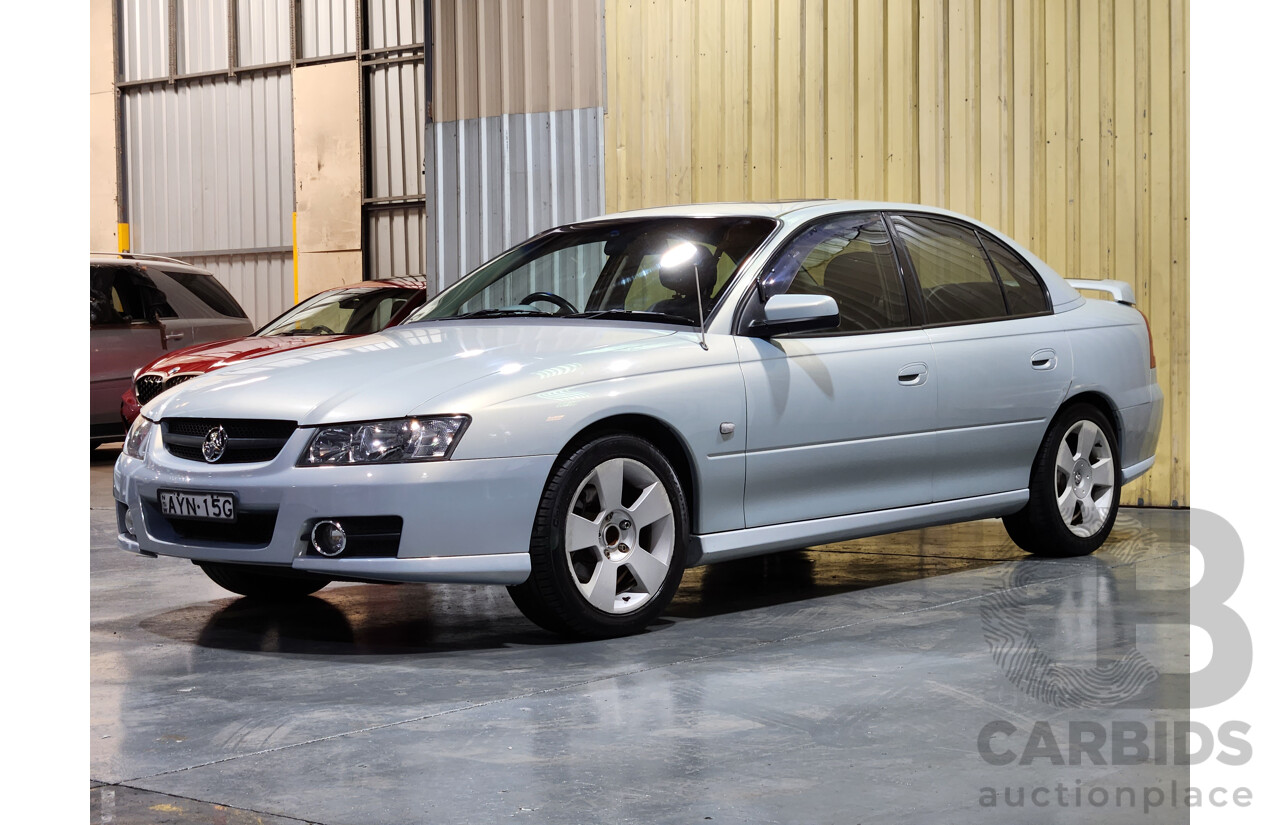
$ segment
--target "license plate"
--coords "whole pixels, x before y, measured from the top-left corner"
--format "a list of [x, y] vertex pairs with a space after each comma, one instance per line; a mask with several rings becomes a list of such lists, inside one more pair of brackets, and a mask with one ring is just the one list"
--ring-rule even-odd
[[215, 521], [234, 522], [236, 518], [235, 498], [232, 494], [213, 492], [188, 492], [169, 490], [159, 490], [158, 494], [161, 511], [163, 515], [171, 517]]

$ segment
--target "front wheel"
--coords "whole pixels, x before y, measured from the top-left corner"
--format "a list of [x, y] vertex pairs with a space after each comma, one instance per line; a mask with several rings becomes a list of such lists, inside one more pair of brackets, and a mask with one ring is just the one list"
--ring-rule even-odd
[[683, 574], [687, 542], [687, 503], [678, 478], [667, 458], [650, 443], [636, 437], [621, 434], [603, 436], [575, 450], [556, 467], [544, 491], [536, 516], [530, 547], [532, 571], [526, 583], [508, 588], [515, 604], [531, 621], [553, 632], [587, 638], [606, 638], [638, 633], [654, 621], [671, 600]]
[[299, 598], [312, 594], [329, 584], [331, 580], [320, 577], [282, 572], [276, 572], [266, 567], [228, 563], [203, 562], [198, 564], [209, 578], [223, 588], [239, 595], [265, 600], [286, 600]]
[[1114, 430], [1105, 416], [1092, 406], [1078, 405], [1063, 412], [1050, 428], [1038, 452], [1031, 476], [1028, 502], [1022, 510], [1004, 518], [1006, 530], [1017, 545], [1028, 553], [1056, 557], [1084, 556], [1094, 552], [1107, 538], [1115, 521], [1119, 499], [1118, 455]]

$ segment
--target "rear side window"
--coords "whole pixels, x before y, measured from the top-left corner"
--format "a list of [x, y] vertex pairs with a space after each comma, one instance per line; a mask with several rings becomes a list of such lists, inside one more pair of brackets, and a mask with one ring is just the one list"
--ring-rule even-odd
[[826, 335], [898, 328], [908, 325], [906, 297], [884, 221], [878, 214], [849, 214], [815, 224], [803, 230], [789, 243], [762, 282], [765, 299], [777, 294], [827, 295], [833, 297], [839, 309], [840, 323], [837, 329], [812, 334]]
[[984, 232], [980, 234], [982, 242], [998, 274], [1011, 315], [1023, 315], [1041, 313], [1049, 310], [1048, 301], [1040, 281], [1026, 263], [1001, 242]]
[[165, 292], [169, 302], [182, 318], [205, 318], [216, 317], [247, 318], [246, 314], [227, 290], [211, 275], [181, 271], [166, 271], [156, 274], [155, 280]]
[[994, 277], [981, 244], [975, 231], [952, 222], [915, 216], [894, 216], [894, 224], [915, 270], [923, 294], [926, 324], [957, 323], [1005, 318], [1007, 314], [1001, 287]]

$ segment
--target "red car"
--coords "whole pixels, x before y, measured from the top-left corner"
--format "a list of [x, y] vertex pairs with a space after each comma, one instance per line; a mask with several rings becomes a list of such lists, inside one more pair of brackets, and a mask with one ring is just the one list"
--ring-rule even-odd
[[193, 346], [167, 353], [140, 368], [134, 376], [132, 386], [121, 396], [121, 413], [128, 427], [138, 415], [142, 406], [163, 392], [193, 377], [240, 361], [344, 338], [373, 333], [401, 322], [425, 301], [427, 290], [426, 278], [402, 277], [342, 286], [319, 293], [300, 303], [249, 336]]

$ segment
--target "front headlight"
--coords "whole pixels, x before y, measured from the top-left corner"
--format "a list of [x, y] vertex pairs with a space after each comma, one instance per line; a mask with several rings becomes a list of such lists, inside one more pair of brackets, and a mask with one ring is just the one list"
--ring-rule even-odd
[[299, 462], [299, 466], [343, 465], [443, 460], [448, 458], [470, 419], [466, 416], [420, 417], [323, 426], [316, 430]]
[[128, 433], [124, 444], [123, 453], [130, 457], [141, 459], [145, 458], [146, 452], [154, 423], [140, 414], [133, 423]]

